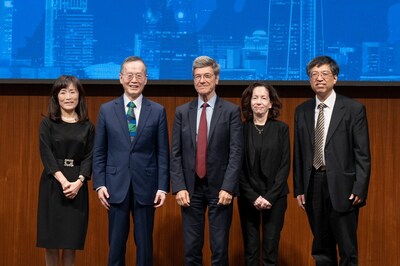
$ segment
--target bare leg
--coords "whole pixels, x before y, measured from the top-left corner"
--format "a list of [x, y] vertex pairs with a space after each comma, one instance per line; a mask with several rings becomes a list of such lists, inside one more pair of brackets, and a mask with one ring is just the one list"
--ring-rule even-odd
[[62, 258], [62, 265], [65, 266], [74, 266], [75, 264], [75, 250], [68, 249], [64, 249], [63, 251]]
[[59, 256], [59, 250], [57, 249], [46, 249], [45, 257], [46, 265], [47, 266], [58, 266]]

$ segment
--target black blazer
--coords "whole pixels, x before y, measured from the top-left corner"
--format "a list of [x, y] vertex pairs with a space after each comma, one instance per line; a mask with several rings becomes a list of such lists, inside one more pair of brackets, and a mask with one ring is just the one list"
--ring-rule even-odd
[[[217, 98], [210, 125], [207, 148], [207, 178], [211, 196], [218, 196], [220, 189], [236, 194], [238, 190], [238, 183], [242, 161], [242, 148], [243, 144], [242, 133], [242, 125], [240, 117], [240, 107], [218, 97]], [[174, 194], [182, 190], [188, 190], [190, 196], [193, 195], [195, 183], [195, 166], [196, 144], [196, 124], [198, 100], [197, 99], [176, 108], [172, 132], [172, 144], [170, 170], [172, 190]]]
[[[283, 122], [275, 120], [269, 120], [264, 128], [264, 134], [263, 145], [261, 148], [261, 162], [260, 164], [262, 173], [266, 178], [266, 180], [260, 180], [260, 177], [254, 175], [253, 171], [255, 158], [255, 153], [253, 141], [251, 135], [251, 130], [254, 126], [253, 122], [249, 121], [244, 123], [243, 127], [244, 139], [244, 158], [242, 170], [240, 178], [240, 196], [244, 197], [252, 203], [257, 199], [260, 195], [266, 199], [273, 205], [279, 197], [286, 196], [289, 192], [287, 181], [290, 169], [290, 142], [288, 126]], [[264, 182], [265, 186], [259, 186], [260, 182]]]
[[[342, 212], [351, 211], [354, 207], [349, 199], [350, 193], [366, 198], [368, 190], [370, 175], [370, 155], [368, 127], [365, 108], [362, 104], [343, 96], [337, 94], [335, 103], [327, 135], [324, 153], [327, 173], [327, 179], [329, 192], [333, 207], [337, 211]], [[316, 99], [313, 98], [298, 106], [295, 111], [294, 146], [294, 191], [295, 197], [304, 194], [307, 202], [307, 192], [312, 170], [315, 113]]]

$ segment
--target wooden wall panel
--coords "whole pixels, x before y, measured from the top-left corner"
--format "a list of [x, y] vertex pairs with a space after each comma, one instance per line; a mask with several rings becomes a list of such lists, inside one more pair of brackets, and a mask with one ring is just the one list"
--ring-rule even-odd
[[[22, 95], [5, 93], [0, 95], [0, 232], [0, 265], [44, 265], [44, 250], [35, 247], [36, 235], [36, 215], [39, 179], [42, 169], [38, 147], [38, 128], [42, 114], [46, 114], [48, 97], [40, 95]], [[400, 131], [400, 98], [362, 98], [357, 99], [366, 105], [370, 129], [372, 160], [372, 173], [367, 206], [361, 209], [360, 214], [359, 232], [360, 266], [400, 265], [399, 245], [400, 231], [397, 198], [400, 192], [397, 180], [399, 171], [400, 145], [399, 135]], [[292, 191], [292, 178], [290, 174], [289, 181], [291, 191], [280, 246], [280, 265], [286, 266], [293, 265], [299, 266], [314, 265], [310, 254], [312, 237], [305, 213], [297, 207]], [[183, 265], [183, 247], [180, 210], [176, 204], [173, 196], [169, 194], [165, 206], [156, 212], [154, 239], [155, 265], [176, 266]], [[108, 242], [107, 215], [106, 211], [100, 204], [94, 191], [90, 191], [90, 205], [89, 228], [85, 250], [77, 253], [77, 265], [98, 266], [107, 265]], [[230, 237], [230, 265], [244, 265], [242, 240], [239, 217], [235, 201], [234, 217]], [[161, 96], [151, 95], [150, 98], [166, 106], [169, 129], [171, 133], [175, 107], [192, 99], [188, 96]], [[281, 120], [289, 124], [293, 141], [293, 116], [295, 107], [307, 98], [284, 97]], [[101, 104], [115, 97], [95, 95], [87, 97], [91, 120], [96, 121], [99, 108]], [[127, 256], [128, 266], [135, 265], [135, 259], [133, 237], [131, 233], [128, 241]], [[205, 265], [210, 265], [209, 239], [207, 235], [204, 249]], [[239, 94], [235, 97], [225, 98], [239, 105]]]

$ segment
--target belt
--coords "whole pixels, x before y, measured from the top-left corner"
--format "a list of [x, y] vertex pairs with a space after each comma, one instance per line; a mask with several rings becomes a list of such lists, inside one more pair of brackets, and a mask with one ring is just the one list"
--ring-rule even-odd
[[81, 161], [77, 161], [73, 159], [57, 159], [58, 163], [66, 167], [69, 167], [80, 166]]
[[326, 166], [324, 165], [322, 166], [321, 166], [317, 169], [313, 168], [314, 170], [314, 172], [326, 172]]

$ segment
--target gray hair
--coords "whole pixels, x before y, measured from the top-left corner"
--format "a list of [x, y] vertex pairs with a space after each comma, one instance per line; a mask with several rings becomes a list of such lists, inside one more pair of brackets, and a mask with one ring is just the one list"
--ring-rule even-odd
[[207, 56], [199, 56], [193, 61], [192, 70], [192, 74], [194, 74], [195, 69], [200, 68], [208, 67], [211, 66], [213, 70], [215, 76], [219, 76], [220, 72], [220, 67], [218, 63], [213, 59]]
[[147, 67], [143, 60], [140, 57], [136, 56], [130, 56], [126, 58], [125, 59], [121, 65], [120, 69], [120, 73], [122, 74], [124, 66], [126, 63], [138, 61], [142, 62], [145, 67], [145, 73], [147, 76]]

